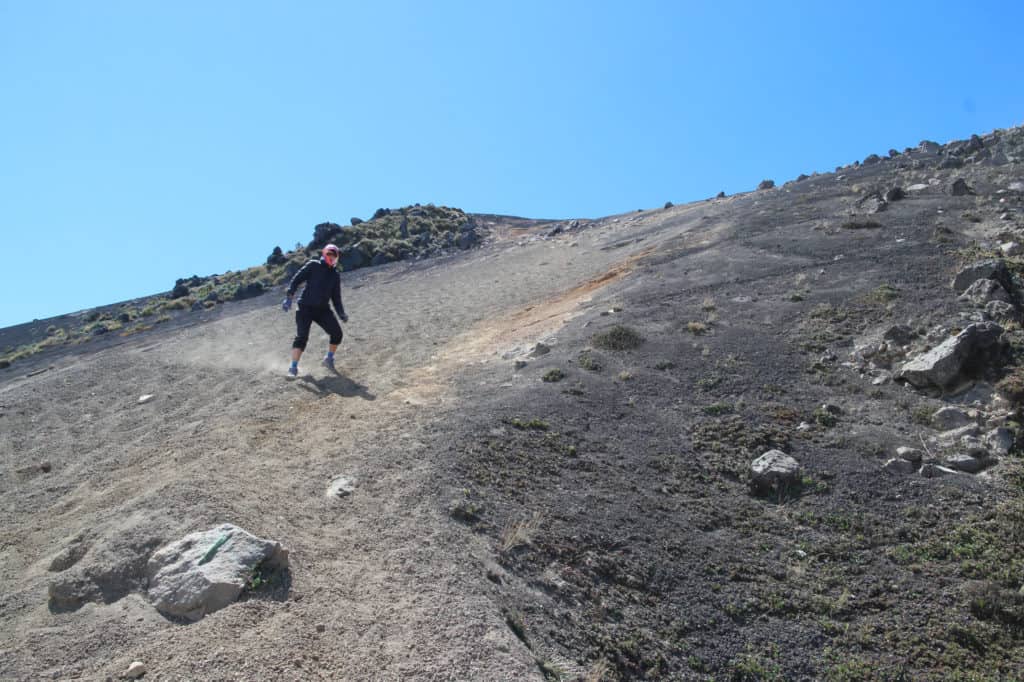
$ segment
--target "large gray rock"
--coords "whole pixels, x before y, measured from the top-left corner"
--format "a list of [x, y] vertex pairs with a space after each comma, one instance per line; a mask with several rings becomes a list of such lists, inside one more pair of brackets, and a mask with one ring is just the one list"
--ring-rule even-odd
[[1006, 289], [1012, 288], [1012, 282], [1010, 274], [1004, 261], [997, 259], [988, 259], [973, 263], [960, 270], [955, 277], [952, 283], [952, 287], [956, 293], [960, 294], [964, 292], [979, 279], [991, 279], [997, 281]]
[[964, 453], [950, 456], [946, 461], [946, 465], [952, 469], [968, 473], [977, 473], [983, 470], [989, 463], [986, 458], [977, 457]]
[[943, 431], [947, 431], [961, 428], [975, 422], [965, 411], [953, 406], [946, 406], [936, 411], [932, 416], [932, 422], [935, 427]]
[[797, 485], [801, 477], [801, 471], [799, 463], [792, 457], [778, 450], [769, 450], [751, 463], [751, 488], [756, 492], [762, 493], [774, 490], [782, 490], [787, 487]]
[[993, 279], [979, 279], [972, 284], [959, 296], [959, 300], [973, 304], [982, 308], [992, 301], [1010, 302], [1010, 296], [1004, 287], [997, 281]]
[[919, 388], [930, 386], [944, 388], [954, 383], [965, 367], [977, 361], [998, 343], [1004, 329], [992, 321], [972, 324], [955, 336], [948, 339], [935, 348], [905, 363], [896, 374], [896, 378], [908, 381], [912, 385]]
[[995, 454], [1000, 456], [1004, 456], [1008, 455], [1013, 446], [1015, 441], [1014, 432], [1007, 428], [1003, 427], [999, 427], [986, 433], [983, 439], [985, 445]]
[[224, 524], [210, 530], [193, 533], [154, 552], [147, 565], [148, 593], [154, 605], [161, 612], [195, 621], [234, 602], [238, 597], [255, 570], [261, 567], [282, 570], [288, 567], [288, 552], [277, 542], [257, 537], [231, 524]]

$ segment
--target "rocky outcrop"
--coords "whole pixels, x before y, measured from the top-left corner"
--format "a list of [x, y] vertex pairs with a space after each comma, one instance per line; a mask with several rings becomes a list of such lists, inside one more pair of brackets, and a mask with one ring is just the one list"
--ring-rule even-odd
[[1004, 261], [997, 259], [988, 259], [973, 263], [961, 269], [956, 275], [952, 283], [952, 287], [956, 293], [960, 294], [964, 292], [979, 279], [991, 279], [997, 281], [1007, 290], [1012, 289], [1012, 278]]
[[918, 388], [931, 387], [944, 388], [953, 384], [966, 367], [980, 362], [997, 345], [1004, 329], [994, 322], [983, 322], [970, 325], [957, 335], [948, 339], [935, 348], [922, 354], [906, 363], [896, 372], [895, 379], [906, 381]]

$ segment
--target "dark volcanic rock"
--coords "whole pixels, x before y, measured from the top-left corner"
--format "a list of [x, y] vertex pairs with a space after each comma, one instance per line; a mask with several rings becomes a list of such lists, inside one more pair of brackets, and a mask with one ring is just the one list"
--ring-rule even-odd
[[175, 299], [182, 298], [188, 295], [190, 291], [188, 287], [183, 283], [185, 282], [179, 280], [175, 285], [169, 295], [170, 299]]
[[895, 187], [890, 189], [885, 193], [884, 198], [888, 202], [893, 202], [901, 200], [905, 198], [906, 194], [904, 190], [900, 187]]
[[775, 184], [773, 180], [769, 179], [766, 179], [761, 181], [757, 187], [758, 190], [765, 190], [774, 188]]
[[275, 246], [272, 252], [266, 260], [266, 265], [276, 265], [283, 264], [287, 260], [282, 251], [281, 246]]
[[863, 164], [866, 165], [872, 165], [878, 163], [882, 161], [882, 159], [878, 154], [872, 154], [864, 159]]
[[950, 155], [943, 158], [938, 167], [941, 169], [955, 169], [963, 167], [963, 160], [955, 156]]
[[351, 216], [350, 221], [351, 226], [357, 226], [362, 224], [365, 222], [360, 218], [356, 217], [352, 217]]
[[368, 256], [362, 248], [358, 246], [352, 246], [342, 249], [339, 255], [339, 263], [344, 271], [349, 271], [365, 266], [368, 260]]
[[259, 282], [252, 282], [244, 285], [239, 285], [232, 295], [232, 300], [243, 300], [260, 296], [266, 291], [263, 284]]
[[958, 178], [951, 184], [950, 192], [952, 196], [963, 196], [976, 194], [971, 187], [970, 188], [964, 179]]

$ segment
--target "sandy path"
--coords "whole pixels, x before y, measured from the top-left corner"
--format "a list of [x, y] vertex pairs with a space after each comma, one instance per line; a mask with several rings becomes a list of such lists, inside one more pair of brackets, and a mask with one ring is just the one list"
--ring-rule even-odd
[[[508, 381], [512, 363], [496, 354], [549, 336], [599, 288], [629, 275], [631, 258], [654, 241], [636, 239], [642, 220], [613, 222], [555, 240], [500, 244], [436, 264], [398, 265], [348, 278], [344, 296], [350, 316], [336, 377], [315, 366], [325, 340], [315, 329], [301, 380], [289, 384], [281, 377], [292, 330], [291, 317], [272, 306], [68, 361], [45, 374], [0, 386], [0, 508], [7, 522], [1, 532], [0, 677], [117, 675], [134, 658], [148, 662], [151, 678], [175, 679], [521, 679], [538, 674], [531, 656], [510, 632], [489, 596], [484, 564], [493, 551], [447, 517], [433, 458], [446, 447], [445, 421], [458, 418], [459, 387], [481, 375]], [[283, 542], [293, 553], [289, 598], [246, 601], [187, 626], [171, 623], [154, 612], [136, 590], [107, 604], [88, 604], [70, 613], [52, 613], [47, 606], [50, 558], [75, 541], [88, 548], [77, 569], [223, 521]], [[339, 473], [358, 479], [354, 495], [337, 503], [324, 497], [326, 486]], [[693, 209], [675, 210], [682, 226]], [[135, 404], [141, 394], [155, 394], [150, 404]]]

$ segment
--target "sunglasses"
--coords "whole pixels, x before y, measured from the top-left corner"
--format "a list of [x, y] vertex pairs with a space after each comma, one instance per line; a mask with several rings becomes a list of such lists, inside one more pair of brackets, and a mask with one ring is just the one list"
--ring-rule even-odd
[[338, 257], [338, 253], [328, 251], [330, 252], [325, 253], [325, 257], [328, 258], [337, 259]]

